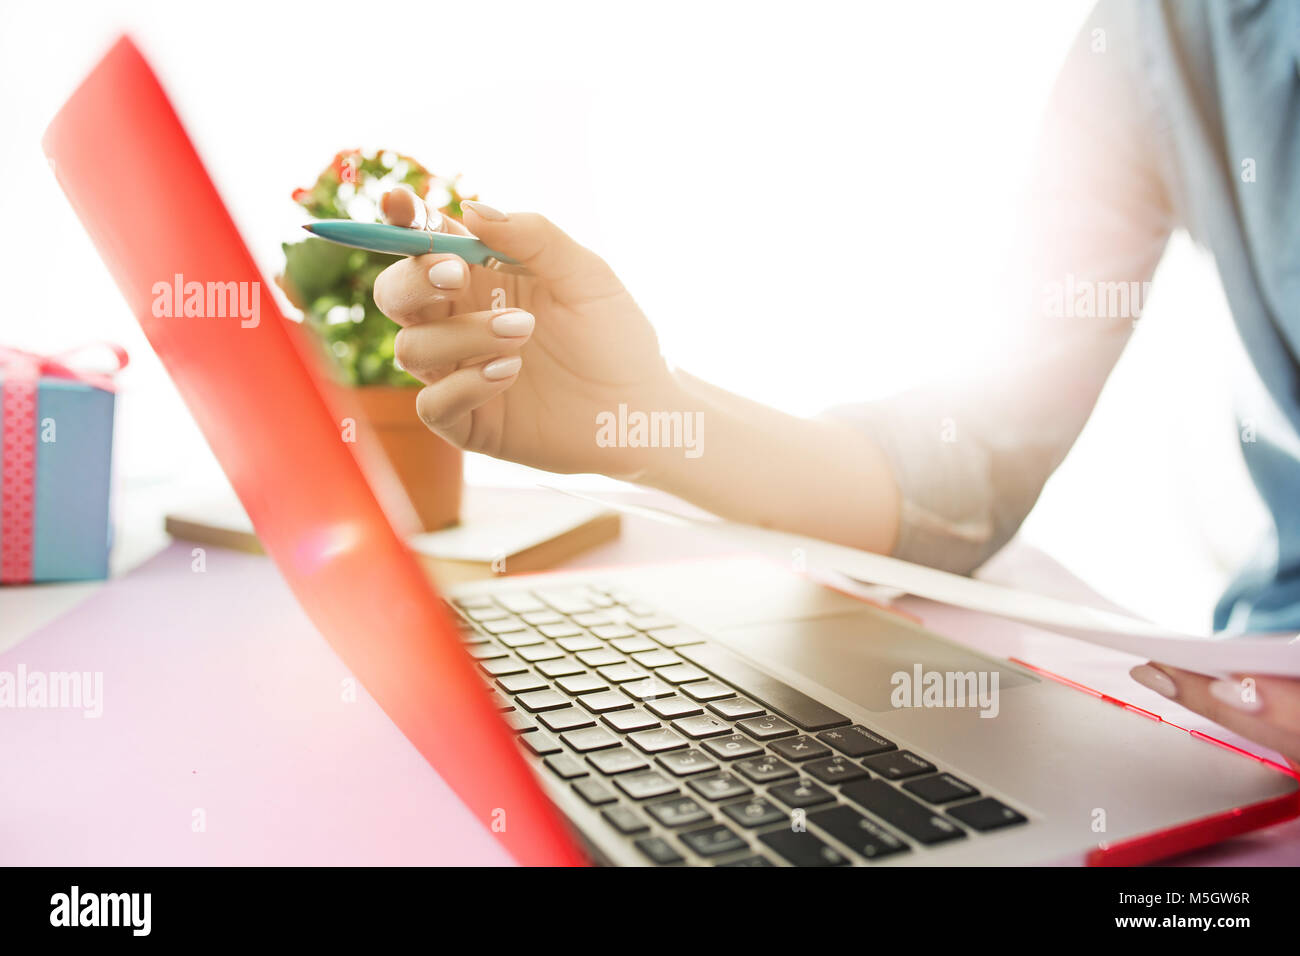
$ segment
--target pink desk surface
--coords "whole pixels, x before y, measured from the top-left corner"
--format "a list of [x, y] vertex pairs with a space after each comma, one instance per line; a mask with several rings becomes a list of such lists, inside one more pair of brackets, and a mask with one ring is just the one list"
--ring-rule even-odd
[[[209, 547], [204, 573], [191, 570], [190, 545], [177, 543], [0, 656], [0, 671], [101, 671], [104, 681], [102, 718], [88, 720], [79, 711], [5, 709], [0, 715], [0, 863], [41, 865], [406, 864], [499, 865], [512, 862], [359, 687], [353, 704], [344, 701], [345, 670], [297, 606], [269, 560]], [[1192, 716], [1134, 684], [1125, 674], [1131, 660], [1086, 644], [907, 598], [899, 605], [946, 635], [996, 654], [1021, 658], [1198, 728]], [[621, 540], [590, 552], [569, 566], [606, 567], [709, 554], [711, 546], [659, 525], [627, 517]], [[1292, 822], [1182, 859], [1183, 863], [1293, 865], [1300, 863], [1300, 822]], [[1045, 558], [1014, 546], [989, 569], [992, 576], [1065, 596], [1087, 596], [1081, 585]], [[382, 633], [382, 609], [376, 609], [376, 636]]]

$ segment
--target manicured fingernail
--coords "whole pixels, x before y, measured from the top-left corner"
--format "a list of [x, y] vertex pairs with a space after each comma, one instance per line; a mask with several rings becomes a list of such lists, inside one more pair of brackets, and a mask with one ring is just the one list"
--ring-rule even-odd
[[496, 381], [508, 378], [516, 374], [522, 365], [520, 356], [511, 357], [495, 360], [484, 367], [483, 372], [485, 379]]
[[1170, 676], [1162, 671], [1150, 665], [1145, 664], [1133, 668], [1130, 672], [1130, 676], [1140, 684], [1170, 699], [1175, 699], [1177, 695], [1177, 686]]
[[1237, 710], [1248, 713], [1255, 713], [1261, 710], [1263, 705], [1258, 696], [1258, 692], [1252, 680], [1250, 683], [1222, 679], [1212, 682], [1209, 686], [1209, 691], [1212, 696], [1223, 703]]
[[476, 201], [470, 201], [466, 200], [461, 203], [462, 208], [468, 208], [482, 218], [489, 221], [508, 221], [508, 215], [486, 204]]
[[440, 289], [456, 289], [462, 287], [465, 282], [465, 267], [459, 259], [448, 259], [437, 262], [428, 269], [428, 279], [436, 287]]
[[515, 310], [497, 315], [492, 319], [490, 324], [493, 332], [497, 335], [503, 337], [520, 337], [528, 335], [532, 332], [535, 324], [534, 316], [528, 312]]

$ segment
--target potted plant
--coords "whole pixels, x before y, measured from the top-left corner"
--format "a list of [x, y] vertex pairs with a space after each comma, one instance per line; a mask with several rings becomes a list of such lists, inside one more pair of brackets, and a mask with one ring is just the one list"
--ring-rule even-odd
[[[378, 310], [372, 292], [376, 276], [400, 257], [341, 246], [314, 237], [283, 245], [286, 266], [278, 281], [290, 301], [303, 312], [305, 324], [322, 343], [339, 384], [352, 389], [358, 405], [415, 508], [424, 530], [436, 530], [458, 522], [462, 491], [462, 453], [424, 427], [414, 412], [414, 396], [421, 383], [394, 364], [396, 325]], [[457, 178], [445, 179], [435, 176], [410, 157], [390, 151], [345, 150], [337, 154], [309, 188], [294, 190], [293, 200], [315, 219], [348, 218], [364, 221], [382, 222], [380, 203], [383, 193], [403, 183], [456, 219], [461, 215]]]

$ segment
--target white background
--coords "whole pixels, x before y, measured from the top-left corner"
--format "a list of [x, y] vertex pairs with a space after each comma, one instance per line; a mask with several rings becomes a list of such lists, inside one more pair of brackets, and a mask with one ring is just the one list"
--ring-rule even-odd
[[[440, 173], [465, 172], [468, 185], [494, 206], [542, 210], [612, 262], [659, 329], [666, 354], [682, 367], [735, 391], [797, 413], [884, 395], [959, 368], [1005, 317], [998, 306], [1015, 209], [1040, 111], [1067, 45], [1088, 11], [1085, 2], [731, 3], [274, 3], [6, 3], [0, 10], [0, 247], [6, 294], [0, 342], [49, 351], [104, 337], [124, 343], [135, 358], [124, 379], [118, 426], [119, 482], [134, 489], [200, 484], [216, 466], [44, 164], [38, 141], [46, 123], [95, 59], [123, 29], [133, 34], [162, 77], [266, 274], [279, 271], [279, 242], [299, 236], [300, 211], [289, 200], [341, 147], [387, 147], [410, 153]], [[1149, 310], [1079, 445], [1051, 484], [1023, 533], [1111, 596], [1168, 623], [1201, 626], [1224, 577], [1252, 540], [1261, 517], [1235, 450], [1227, 383], [1240, 355], [1210, 260], [1177, 239], [1159, 274]], [[531, 472], [479, 459], [466, 469], [473, 482], [533, 482]]]

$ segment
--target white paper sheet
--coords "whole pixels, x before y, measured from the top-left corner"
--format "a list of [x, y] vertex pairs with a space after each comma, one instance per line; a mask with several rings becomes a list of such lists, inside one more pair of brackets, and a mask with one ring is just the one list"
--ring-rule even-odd
[[691, 518], [654, 508], [553, 488], [562, 493], [592, 501], [615, 510], [721, 538], [743, 550], [759, 553], [788, 565], [801, 563], [806, 568], [839, 572], [858, 581], [895, 589], [912, 595], [1023, 623], [1195, 672], [1218, 676], [1233, 674], [1267, 674], [1300, 677], [1300, 637], [1288, 634], [1220, 637], [1179, 632], [1127, 616], [985, 582], [798, 535], [725, 521]]

